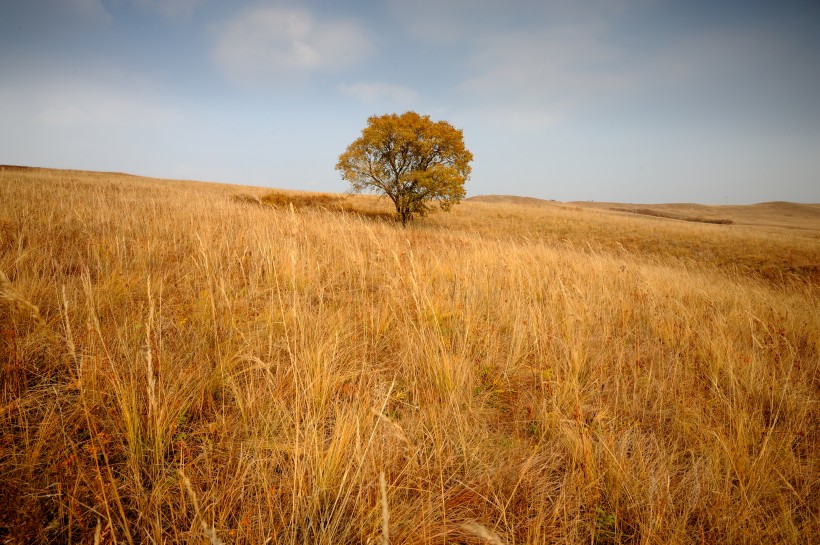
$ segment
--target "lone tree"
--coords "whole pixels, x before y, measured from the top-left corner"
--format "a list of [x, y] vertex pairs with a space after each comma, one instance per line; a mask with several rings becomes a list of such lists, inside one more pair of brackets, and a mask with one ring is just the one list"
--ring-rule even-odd
[[427, 114], [423, 116], [411, 111], [401, 115], [393, 114], [370, 117], [361, 137], [354, 141], [339, 158], [336, 168], [351, 185], [352, 190], [358, 192], [368, 190], [386, 194], [395, 205], [398, 219], [405, 225], [415, 216], [425, 216], [432, 201], [438, 201], [442, 209], [447, 210], [465, 195], [464, 184], [470, 176], [472, 155], [464, 146], [463, 133], [444, 121], [432, 122]]

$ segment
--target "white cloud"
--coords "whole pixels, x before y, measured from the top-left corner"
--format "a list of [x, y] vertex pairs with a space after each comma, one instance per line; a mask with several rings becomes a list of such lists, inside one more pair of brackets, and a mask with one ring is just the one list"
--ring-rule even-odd
[[416, 102], [419, 96], [417, 92], [410, 88], [402, 86], [379, 82], [361, 82], [352, 84], [344, 84], [339, 86], [339, 90], [344, 94], [366, 103], [388, 102], [397, 103], [404, 105], [409, 105]]
[[218, 28], [212, 58], [221, 72], [232, 81], [248, 84], [258, 83], [280, 85], [303, 81], [313, 73], [339, 71], [356, 63], [369, 54], [372, 49], [363, 29], [352, 21], [318, 21], [306, 10], [263, 7], [243, 12]]

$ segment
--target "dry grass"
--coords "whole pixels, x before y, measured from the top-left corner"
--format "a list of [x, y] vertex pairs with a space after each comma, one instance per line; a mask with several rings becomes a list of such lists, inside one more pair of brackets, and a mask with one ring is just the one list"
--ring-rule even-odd
[[[731, 219], [732, 225], [711, 225], [615, 211], [587, 203], [577, 205], [544, 201], [533, 204], [502, 200], [475, 203], [471, 199], [467, 206], [460, 207], [449, 216], [438, 216], [427, 223], [442, 228], [455, 228], [484, 236], [557, 246], [574, 249], [633, 257], [687, 270], [700, 269], [711, 271], [717, 268], [730, 277], [750, 277], [764, 280], [776, 286], [792, 283], [820, 284], [820, 217], [810, 212], [815, 205], [795, 205], [802, 212], [779, 221], [774, 214], [780, 208], [767, 205], [735, 206], [733, 214], [718, 210], [717, 215]], [[761, 223], [754, 223], [752, 213], [761, 210]], [[767, 228], [763, 223], [776, 224]], [[701, 215], [708, 216], [708, 212], [700, 211]]]
[[713, 218], [702, 216], [698, 216], [684, 215], [660, 211], [649, 208], [634, 208], [632, 209], [620, 207], [612, 207], [611, 210], [669, 219], [701, 223], [706, 223], [722, 225], [728, 225], [733, 223], [733, 220], [722, 218]]
[[820, 204], [813, 204], [782, 202], [772, 202], [749, 205], [705, 205], [685, 203], [627, 205], [614, 203], [582, 202], [574, 204], [587, 208], [616, 209], [629, 213], [643, 213], [687, 221], [695, 221], [738, 224], [751, 227], [776, 228], [801, 231], [805, 234], [813, 234], [815, 238], [820, 237]]
[[378, 219], [386, 221], [397, 221], [395, 210], [389, 208], [378, 199], [346, 195], [319, 193], [312, 193], [296, 191], [275, 191], [264, 194], [259, 200], [259, 204], [273, 207], [281, 210], [296, 209], [316, 209], [373, 219]]
[[[791, 270], [799, 263], [818, 264], [818, 240], [809, 235], [733, 225], [694, 224], [571, 207], [467, 203], [408, 228], [364, 215], [313, 208], [259, 206], [264, 189], [153, 180], [121, 175], [39, 170], [0, 171], [0, 381], [0, 540], [11, 543], [384, 543], [809, 543], [820, 533], [820, 287], [814, 274]], [[366, 197], [349, 197], [360, 210], [385, 211], [385, 203]]]

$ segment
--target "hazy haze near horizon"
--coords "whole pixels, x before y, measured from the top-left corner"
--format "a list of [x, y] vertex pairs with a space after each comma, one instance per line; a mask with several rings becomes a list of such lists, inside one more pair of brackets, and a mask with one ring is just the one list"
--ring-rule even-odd
[[778, 200], [820, 203], [820, 4], [813, 2], [670, 1], [656, 0], [573, 1], [401, 0], [339, 2], [167, 0], [0, 0], [0, 163], [101, 170], [324, 191], [345, 191], [346, 185], [333, 168], [337, 157], [363, 128], [369, 115], [413, 109], [461, 127], [475, 159], [468, 195], [503, 193], [556, 199], [643, 202], [747, 203]]

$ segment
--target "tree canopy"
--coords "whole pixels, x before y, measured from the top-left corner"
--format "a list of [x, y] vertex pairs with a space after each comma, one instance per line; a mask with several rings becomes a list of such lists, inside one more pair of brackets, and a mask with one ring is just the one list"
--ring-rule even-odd
[[394, 203], [398, 217], [404, 225], [415, 216], [423, 216], [429, 209], [430, 203], [437, 201], [445, 211], [465, 196], [464, 184], [470, 175], [473, 156], [464, 146], [463, 133], [445, 121], [431, 121], [429, 116], [410, 111], [400, 115], [394, 114], [371, 116], [361, 136], [353, 142], [339, 158], [336, 168], [351, 185], [352, 190], [358, 192], [367, 190], [383, 193]]

